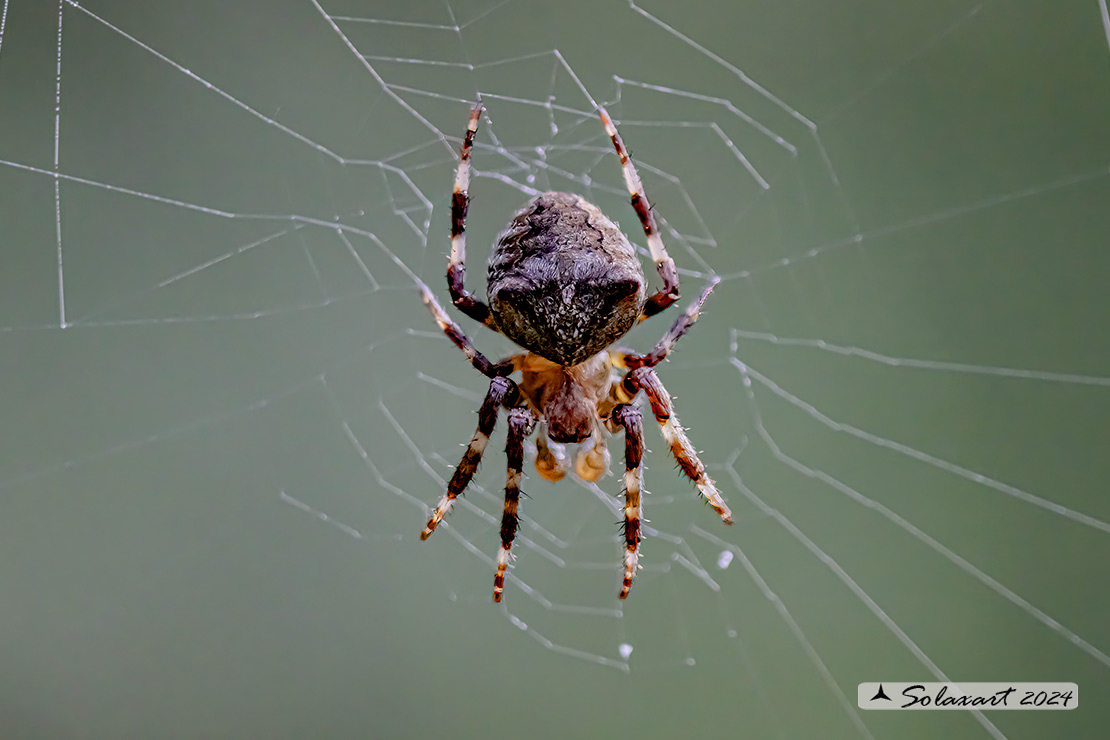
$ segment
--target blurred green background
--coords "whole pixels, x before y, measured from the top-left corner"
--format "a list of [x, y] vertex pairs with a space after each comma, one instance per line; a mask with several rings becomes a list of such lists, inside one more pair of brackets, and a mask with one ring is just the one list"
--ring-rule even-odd
[[[405, 738], [410, 737], [1101, 738], [1110, 724], [1109, 342], [1110, 27], [1104, 2], [791, 2], [450, 0], [446, 2], [15, 2], [2, 3], [0, 64], [0, 738]], [[618, 603], [617, 476], [593, 485], [526, 478], [517, 561], [501, 607], [489, 601], [505, 467], [500, 431], [464, 504], [427, 544], [416, 536], [473, 430], [484, 381], [436, 329], [413, 288], [414, 273], [444, 296], [450, 186], [469, 101], [481, 93], [488, 109], [476, 147], [470, 223], [470, 286], [481, 292], [489, 246], [513, 210], [540, 189], [575, 190], [597, 203], [644, 246], [594, 104], [608, 106], [634, 155], [690, 299], [714, 273], [724, 280], [661, 374], [737, 519], [726, 529], [673, 469], [656, 429], [648, 424], [645, 567], [627, 602]], [[856, 684], [875, 681], [1070, 681], [1080, 684], [1081, 706], [1073, 712], [865, 712], [855, 707]], [[511, 351], [504, 339], [458, 319], [490, 356]], [[640, 325], [627, 343], [646, 350], [671, 319]]]

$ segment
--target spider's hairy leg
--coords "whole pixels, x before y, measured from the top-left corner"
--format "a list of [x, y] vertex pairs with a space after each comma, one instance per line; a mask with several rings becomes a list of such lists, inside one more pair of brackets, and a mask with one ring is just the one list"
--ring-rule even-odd
[[677, 342], [690, 328], [698, 320], [703, 305], [716, 285], [720, 282], [720, 278], [714, 276], [702, 293], [676, 320], [672, 326], [651, 351], [644, 355], [634, 354], [619, 354], [615, 360], [610, 359], [615, 365], [629, 368], [642, 367], [653, 367], [664, 360]]
[[490, 315], [489, 307], [473, 294], [465, 289], [465, 266], [466, 250], [465, 225], [469, 202], [470, 157], [483, 106], [479, 100], [471, 109], [467, 128], [460, 151], [460, 158], [455, 177], [451, 209], [451, 251], [447, 277], [448, 288], [454, 305], [466, 315], [496, 331], [496, 325]]
[[685, 433], [675, 414], [670, 396], [652, 367], [643, 366], [630, 370], [622, 382], [625, 392], [634, 394], [636, 390], [643, 390], [672, 454], [682, 472], [696, 484], [702, 494], [726, 524], [732, 524], [732, 515]]
[[621, 162], [625, 182], [630, 195], [631, 204], [641, 223], [653, 261], [663, 282], [663, 288], [648, 298], [640, 317], [641, 321], [662, 311], [679, 299], [679, 279], [677, 269], [673, 260], [669, 255], [659, 234], [657, 225], [644, 191], [642, 183], [629, 154], [611, 118], [605, 109], [599, 107], [599, 113], [606, 132], [610, 138]]
[[521, 407], [510, 409], [508, 416], [508, 428], [506, 448], [507, 464], [504, 511], [501, 526], [501, 537], [502, 543], [496, 561], [497, 567], [495, 576], [493, 597], [495, 602], [501, 602], [505, 574], [511, 559], [511, 548], [516, 534], [519, 518], [517, 512], [518, 508], [523, 464], [523, 440], [532, 432], [537, 419], [531, 410]]
[[547, 435], [545, 423], [539, 425], [536, 441], [537, 453], [535, 463], [536, 471], [545, 479], [554, 482], [561, 480], [565, 477], [566, 469], [566, 460], [563, 446], [549, 441]]
[[450, 511], [455, 499], [466, 489], [473, 477], [494, 429], [500, 407], [504, 404], [513, 402], [518, 396], [518, 390], [515, 383], [507, 377], [495, 377], [490, 380], [490, 385], [484, 400], [479, 410], [479, 422], [475, 433], [454, 473], [448, 483], [446, 492], [437, 505], [421, 534], [421, 539], [426, 540]]
[[642, 475], [643, 436], [642, 423], [642, 415], [639, 409], [626, 403], [616, 406], [611, 413], [611, 419], [614, 424], [624, 429], [625, 437], [625, 468], [624, 478], [625, 500], [623, 531], [625, 541], [624, 574], [619, 599], [626, 599], [638, 568], [640, 536]]
[[491, 378], [510, 374], [514, 369], [519, 356], [514, 356], [495, 364], [489, 361], [474, 345], [457, 324], [454, 323], [427, 286], [417, 279], [424, 303], [428, 307], [440, 328], [465, 355], [474, 367], [486, 376]]
[[589, 442], [582, 444], [576, 457], [575, 464], [575, 470], [578, 476], [587, 481], [593, 482], [605, 475], [609, 471], [610, 455], [607, 445], [607, 441], [603, 432], [600, 427], [595, 430]]

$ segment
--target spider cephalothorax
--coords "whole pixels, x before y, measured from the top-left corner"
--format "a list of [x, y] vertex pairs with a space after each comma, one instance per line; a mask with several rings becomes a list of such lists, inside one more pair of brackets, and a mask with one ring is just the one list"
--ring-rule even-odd
[[[480, 353], [422, 283], [423, 297], [440, 327], [490, 381], [475, 434], [421, 536], [428, 538], [472, 479], [502, 407], [508, 410], [508, 469], [494, 595], [499, 602], [517, 528], [524, 439], [538, 427], [536, 469], [543, 477], [555, 481], [565, 476], [565, 459], [548, 443], [582, 443], [574, 466], [578, 475], [593, 482], [608, 470], [607, 432], [625, 432], [624, 576], [619, 598], [626, 598], [638, 566], [642, 476], [642, 413], [634, 401], [642, 390], [679, 467], [695, 484], [724, 521], [731, 524], [731, 514], [674, 415], [671, 398], [653, 369], [697, 319], [701, 307], [718, 280], [714, 279], [647, 355], [612, 349], [612, 345], [638, 322], [672, 305], [679, 297], [678, 273], [661, 240], [638, 175], [608, 114], [600, 109], [600, 117], [622, 163], [625, 180], [663, 286], [648, 297], [644, 273], [630, 241], [597, 207], [575, 194], [548, 191], [533, 198], [515, 215], [498, 239], [488, 266], [488, 305], [465, 289], [465, 222], [468, 205], [469, 160], [483, 107], [478, 102], [472, 109], [461, 151], [452, 203], [452, 246], [447, 278], [453, 304], [466, 315], [503, 334], [528, 351], [493, 363]], [[519, 385], [508, 376], [521, 372]]]

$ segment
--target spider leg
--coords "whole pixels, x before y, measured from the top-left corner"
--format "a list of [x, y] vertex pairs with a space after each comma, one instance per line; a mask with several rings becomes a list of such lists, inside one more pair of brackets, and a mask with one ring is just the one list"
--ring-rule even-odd
[[493, 598], [495, 602], [501, 602], [505, 574], [511, 559], [511, 548], [516, 534], [518, 523], [518, 508], [523, 462], [523, 441], [532, 431], [536, 422], [536, 417], [530, 409], [518, 407], [510, 410], [508, 416], [508, 428], [506, 448], [507, 468], [504, 511], [501, 526], [501, 537], [502, 543], [496, 560], [497, 566], [494, 582]]
[[547, 480], [555, 482], [561, 480], [566, 474], [566, 460], [563, 445], [549, 442], [546, 429], [546, 424], [540, 424], [537, 433], [536, 443], [537, 451], [535, 466], [538, 473]]
[[475, 368], [488, 377], [506, 376], [512, 372], [519, 356], [515, 356], [494, 364], [487, 359], [474, 345], [457, 324], [454, 323], [436, 299], [428, 287], [421, 281], [417, 280], [425, 304], [429, 309], [441, 329], [466, 356]]
[[506, 377], [495, 376], [491, 379], [489, 388], [479, 411], [479, 422], [475, 433], [454, 473], [448, 483], [446, 492], [437, 505], [421, 534], [421, 539], [426, 540], [450, 511], [455, 499], [466, 489], [473, 477], [495, 426], [499, 409], [504, 404], [514, 402], [518, 392], [515, 382]]
[[643, 355], [627, 353], [619, 353], [616, 361], [610, 360], [619, 367], [625, 367], [631, 369], [637, 367], [653, 367], [663, 361], [670, 352], [677, 341], [686, 333], [699, 317], [702, 306], [716, 285], [720, 282], [720, 278], [714, 277], [707, 286], [697, 300], [693, 302], [676, 320], [673, 325], [649, 353]]
[[611, 414], [611, 420], [625, 431], [625, 461], [626, 469], [624, 475], [625, 503], [623, 529], [625, 541], [624, 574], [619, 598], [623, 600], [627, 597], [637, 570], [640, 539], [640, 524], [642, 509], [640, 497], [643, 473], [642, 466], [643, 442], [642, 413], [638, 408], [626, 403], [615, 406]]
[[640, 317], [641, 321], [662, 311], [679, 299], [679, 279], [675, 263], [668, 253], [658, 232], [657, 226], [637, 171], [612, 120], [604, 108], [599, 108], [599, 113], [606, 132], [610, 137], [621, 162], [625, 182], [631, 198], [631, 203], [642, 225], [650, 252], [658, 273], [664, 283], [660, 290], [648, 298]]
[[686, 435], [674, 412], [671, 398], [654, 369], [648, 366], [642, 366], [629, 371], [622, 382], [622, 392], [633, 395], [638, 390], [644, 391], [672, 454], [682, 472], [696, 484], [702, 494], [726, 524], [732, 524], [731, 513]]
[[475, 103], [471, 110], [466, 133], [460, 151], [460, 159], [455, 178], [451, 209], [451, 253], [446, 277], [453, 304], [466, 315], [496, 331], [497, 327], [491, 317], [489, 307], [465, 288], [465, 253], [466, 249], [465, 224], [469, 202], [468, 192], [470, 169], [470, 156], [483, 107], [480, 101]]

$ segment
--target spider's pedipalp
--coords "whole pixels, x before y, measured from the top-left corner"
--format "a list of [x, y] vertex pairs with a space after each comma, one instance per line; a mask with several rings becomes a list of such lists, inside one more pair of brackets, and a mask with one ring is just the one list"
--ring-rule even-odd
[[490, 385], [484, 400], [479, 410], [479, 420], [477, 429], [460, 462], [448, 483], [446, 492], [434, 510], [421, 534], [421, 539], [426, 540], [433, 532], [448, 513], [455, 500], [468, 486], [476, 471], [494, 428], [500, 407], [507, 402], [511, 402], [518, 393], [516, 385], [512, 380], [506, 377], [495, 377], [490, 380]]
[[505, 576], [511, 557], [511, 548], [516, 535], [519, 519], [518, 510], [523, 463], [523, 440], [532, 432], [537, 419], [531, 410], [523, 407], [518, 407], [510, 410], [508, 414], [508, 429], [506, 446], [507, 468], [504, 509], [501, 527], [501, 537], [502, 543], [496, 561], [497, 567], [494, 582], [494, 602], [501, 602]]
[[605, 436], [602, 430], [599, 426], [595, 431], [589, 443], [583, 443], [575, 459], [575, 471], [581, 479], [592, 482], [597, 480], [609, 472], [610, 457]]
[[469, 202], [470, 158], [483, 106], [479, 100], [472, 107], [465, 136], [460, 151], [460, 159], [455, 178], [451, 207], [451, 251], [447, 277], [448, 287], [454, 306], [466, 315], [496, 331], [497, 327], [490, 315], [489, 307], [472, 293], [465, 289], [465, 268], [466, 248], [465, 225]]
[[653, 368], [644, 366], [629, 371], [624, 380], [625, 385], [643, 391], [647, 397], [653, 413], [661, 428], [662, 433], [674, 458], [682, 472], [696, 484], [702, 494], [726, 524], [732, 524], [732, 515], [693, 447], [674, 413], [671, 398]]
[[550, 441], [547, 436], [546, 423], [539, 425], [536, 440], [536, 454], [535, 467], [540, 476], [552, 482], [557, 482], [565, 477], [566, 469], [566, 458], [564, 446]]
[[610, 138], [621, 162], [625, 183], [630, 195], [631, 204], [641, 223], [650, 252], [658, 273], [663, 281], [663, 287], [657, 292], [649, 297], [641, 313], [640, 320], [653, 316], [673, 304], [679, 297], [679, 279], [675, 263], [668, 253], [658, 232], [658, 228], [643, 188], [642, 182], [620, 135], [607, 111], [599, 106], [599, 113], [606, 132]]
[[640, 537], [642, 474], [643, 435], [642, 424], [642, 414], [638, 408], [629, 404], [618, 404], [611, 412], [611, 420], [625, 431], [625, 469], [624, 478], [625, 500], [623, 531], [625, 542], [624, 572], [619, 599], [627, 598], [638, 567]]

